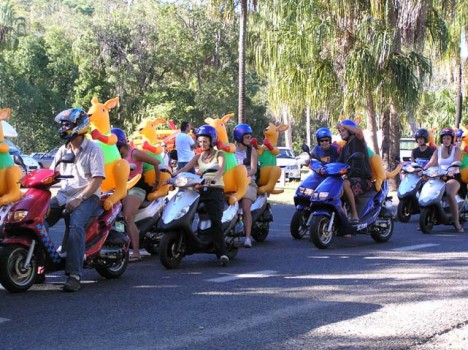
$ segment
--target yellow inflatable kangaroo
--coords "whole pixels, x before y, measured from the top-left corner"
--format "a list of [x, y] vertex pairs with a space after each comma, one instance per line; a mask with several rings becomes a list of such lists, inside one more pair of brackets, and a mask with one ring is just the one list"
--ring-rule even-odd
[[280, 153], [277, 147], [278, 138], [280, 132], [284, 132], [288, 129], [288, 125], [281, 125], [277, 126], [270, 122], [268, 126], [264, 131], [264, 138], [262, 146], [257, 146], [257, 141], [252, 142], [253, 145], [257, 150], [259, 156], [260, 168], [260, 178], [258, 182], [259, 187], [257, 192], [260, 194], [266, 193], [273, 194], [278, 194], [284, 192], [284, 190], [274, 189], [275, 186], [278, 180], [281, 176], [281, 168], [276, 165], [276, 156]]
[[[157, 125], [166, 124], [166, 120], [162, 118], [157, 118], [153, 120], [148, 118], [142, 121], [137, 129], [138, 134], [140, 138], [139, 144], [135, 146], [142, 150], [159, 161], [161, 165], [159, 167], [161, 171], [159, 184], [155, 191], [148, 194], [147, 199], [151, 201], [162, 196], [166, 196], [170, 189], [170, 185], [165, 183], [172, 177], [168, 170], [161, 155], [163, 149], [160, 144], [156, 143], [158, 142]], [[143, 174], [145, 182], [150, 186], [153, 186], [156, 176], [153, 166], [143, 162]]]
[[127, 183], [128, 178], [130, 171], [129, 163], [124, 159], [122, 159], [116, 145], [117, 141], [117, 137], [111, 133], [109, 111], [117, 105], [119, 101], [118, 97], [109, 100], [104, 103], [99, 103], [97, 96], [92, 99], [92, 105], [88, 112], [90, 118], [91, 128], [91, 137], [101, 148], [103, 152], [105, 164], [105, 173], [106, 177], [102, 184], [102, 192], [106, 192], [114, 189], [114, 193], [104, 201], [103, 206], [104, 210], [109, 210], [116, 203], [127, 195], [127, 189], [133, 187], [141, 177], [141, 175], [136, 176]]
[[11, 114], [11, 109], [0, 109], [0, 206], [7, 205], [20, 199], [21, 197], [20, 185], [19, 181], [22, 175], [22, 171], [18, 166], [14, 164], [11, 156], [9, 153], [9, 147], [4, 139], [3, 128], [1, 122], [3, 120], [7, 120]]
[[250, 178], [248, 175], [247, 168], [243, 165], [238, 165], [235, 156], [235, 152], [236, 148], [234, 144], [229, 143], [225, 124], [235, 114], [228, 114], [221, 118], [206, 118], [205, 121], [207, 124], [212, 126], [217, 130], [218, 140], [217, 148], [225, 153], [225, 171], [223, 177], [225, 193], [232, 193], [229, 197], [229, 202], [231, 205], [243, 198], [247, 192], [248, 186], [250, 182]]

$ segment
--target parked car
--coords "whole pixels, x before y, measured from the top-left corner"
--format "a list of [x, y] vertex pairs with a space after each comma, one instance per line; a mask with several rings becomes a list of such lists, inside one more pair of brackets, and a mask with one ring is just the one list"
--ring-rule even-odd
[[401, 138], [400, 141], [400, 161], [409, 161], [411, 158], [411, 154], [413, 149], [417, 147], [417, 143], [415, 142], [414, 138]]
[[58, 147], [57, 147], [45, 153], [40, 156], [36, 157], [36, 160], [40, 163], [43, 168], [49, 168], [54, 158], [57, 151], [58, 151]]
[[280, 153], [277, 156], [277, 165], [281, 168], [284, 173], [285, 179], [287, 181], [295, 180], [300, 181], [301, 179], [301, 164], [299, 160], [295, 156], [292, 150], [286, 147], [278, 147]]
[[22, 153], [20, 149], [10, 140], [6, 138], [6, 143], [8, 144], [9, 148], [9, 152], [11, 156], [15, 155], [16, 154], [20, 156], [21, 156], [26, 167], [26, 170], [28, 173], [34, 170], [40, 169], [41, 167], [39, 163], [32, 157], [26, 154]]

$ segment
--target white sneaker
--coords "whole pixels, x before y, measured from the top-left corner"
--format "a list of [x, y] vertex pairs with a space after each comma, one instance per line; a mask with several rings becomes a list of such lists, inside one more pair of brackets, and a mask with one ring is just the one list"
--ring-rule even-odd
[[229, 259], [226, 255], [222, 255], [220, 258], [220, 265], [224, 267], [228, 265], [229, 261]]
[[253, 247], [252, 246], [251, 238], [245, 238], [244, 243], [244, 247], [249, 248]]

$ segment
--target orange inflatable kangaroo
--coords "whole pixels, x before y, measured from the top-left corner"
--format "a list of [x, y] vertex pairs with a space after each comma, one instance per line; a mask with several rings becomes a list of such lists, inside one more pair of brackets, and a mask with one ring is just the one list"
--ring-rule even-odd
[[279, 133], [288, 129], [288, 125], [281, 125], [277, 126], [270, 122], [268, 126], [264, 131], [264, 136], [263, 145], [259, 146], [253, 141], [253, 145], [257, 150], [259, 156], [260, 168], [260, 178], [258, 182], [259, 187], [257, 192], [260, 194], [266, 193], [273, 194], [280, 194], [285, 190], [275, 189], [274, 188], [278, 180], [281, 176], [281, 168], [276, 165], [276, 157], [279, 153], [277, 145]]
[[11, 114], [11, 109], [0, 109], [0, 207], [16, 201], [21, 198], [20, 184], [19, 181], [22, 176], [22, 171], [18, 166], [14, 164], [12, 158], [9, 153], [9, 147], [4, 139], [3, 128], [1, 122], [3, 120], [7, 120]]
[[102, 184], [102, 192], [114, 190], [113, 194], [104, 201], [103, 206], [104, 210], [109, 210], [113, 205], [126, 196], [127, 192], [127, 188], [133, 187], [141, 177], [141, 175], [136, 176], [127, 183], [130, 171], [129, 163], [126, 160], [121, 158], [120, 154], [116, 146], [117, 141], [117, 137], [111, 133], [109, 111], [117, 105], [119, 101], [118, 97], [109, 100], [104, 103], [99, 103], [97, 96], [92, 99], [92, 105], [88, 113], [90, 118], [92, 139], [100, 146], [103, 152], [105, 164], [105, 173], [106, 177]]
[[238, 165], [235, 156], [235, 152], [236, 148], [234, 144], [229, 143], [225, 124], [235, 114], [227, 114], [220, 119], [206, 118], [205, 122], [216, 129], [218, 137], [218, 141], [217, 148], [225, 153], [225, 171], [223, 177], [225, 193], [231, 193], [229, 197], [229, 204], [233, 204], [243, 198], [247, 192], [248, 186], [250, 182], [250, 178], [248, 175], [247, 168], [243, 165]]
[[[166, 196], [170, 189], [170, 185], [165, 183], [171, 178], [171, 175], [165, 164], [161, 155], [163, 149], [158, 142], [157, 126], [159, 125], [166, 124], [166, 120], [162, 118], [157, 118], [153, 120], [149, 119], [143, 120], [138, 128], [138, 133], [140, 136], [140, 144], [136, 146], [156, 159], [160, 162], [159, 170], [160, 168], [160, 179], [159, 184], [155, 191], [147, 195], [148, 200], [151, 201], [159, 197]], [[143, 174], [145, 182], [150, 186], [153, 186], [156, 176], [153, 166], [143, 162]]]

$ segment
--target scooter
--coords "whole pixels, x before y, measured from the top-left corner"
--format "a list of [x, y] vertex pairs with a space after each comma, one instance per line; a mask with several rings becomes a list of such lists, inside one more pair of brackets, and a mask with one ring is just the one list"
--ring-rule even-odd
[[[204, 183], [203, 177], [190, 173], [184, 172], [179, 174], [169, 181], [178, 190], [168, 202], [158, 223], [158, 230], [163, 232], [159, 247], [159, 254], [162, 265], [168, 269], [174, 269], [178, 267], [185, 256], [198, 253], [218, 254], [212, 241], [212, 237], [206, 233], [211, 226], [211, 221], [208, 216], [205, 206], [200, 203], [200, 196], [199, 192], [209, 185]], [[225, 240], [225, 246], [226, 254], [231, 261], [237, 254], [240, 243], [241, 232], [235, 232], [235, 228], [243, 227], [236, 224], [241, 222], [238, 203], [229, 206], [226, 201], [222, 219], [222, 224]]]
[[[451, 214], [447, 196], [445, 190], [446, 182], [449, 178], [449, 171], [460, 166], [460, 162], [455, 162], [446, 169], [439, 167], [431, 167], [423, 172], [423, 177], [427, 178], [427, 180], [423, 186], [419, 198], [419, 203], [421, 210], [419, 221], [420, 230], [424, 233], [430, 233], [432, 230], [434, 225], [444, 224], [445, 225], [449, 225], [453, 224], [453, 219]], [[465, 198], [461, 198], [459, 195], [456, 195], [456, 199], [458, 206], [460, 221], [465, 221], [468, 211], [465, 207]]]
[[[7, 216], [4, 229], [5, 239], [1, 242], [0, 257], [0, 283], [8, 290], [12, 292], [26, 291], [47, 272], [55, 271], [64, 269], [66, 257], [60, 254], [49, 235], [45, 221], [51, 197], [50, 187], [71, 176], [63, 176], [57, 171], [49, 169], [40, 169], [27, 174], [22, 181], [22, 185], [28, 189], [23, 197], [14, 204]], [[86, 228], [85, 267], [94, 268], [102, 276], [110, 279], [117, 278], [125, 272], [128, 262], [128, 250], [130, 242], [122, 227], [114, 225], [117, 216], [121, 210], [122, 205], [119, 201], [108, 212], [100, 208], [91, 219]], [[59, 162], [70, 163], [74, 162], [74, 153], [66, 153]], [[110, 194], [104, 194], [100, 201], [102, 201]]]
[[311, 212], [311, 197], [317, 187], [325, 178], [322, 174], [318, 173], [318, 169], [321, 167], [322, 163], [316, 159], [312, 159], [309, 165], [313, 172], [297, 187], [294, 197], [294, 202], [296, 209], [292, 217], [290, 225], [290, 234], [295, 239], [302, 239], [309, 230], [309, 219]]
[[[380, 191], [371, 190], [356, 198], [356, 205], [360, 220], [358, 224], [352, 224], [348, 218], [349, 204], [342, 202], [341, 197], [343, 193], [343, 175], [347, 174], [350, 165], [343, 163], [330, 163], [322, 166], [319, 172], [326, 178], [318, 185], [311, 198], [311, 212], [309, 227], [310, 239], [318, 249], [325, 249], [330, 246], [335, 236], [340, 236], [362, 234], [368, 234], [377, 242], [387, 242], [392, 236], [394, 227], [391, 197], [388, 196], [388, 183], [384, 180]], [[354, 153], [348, 161], [363, 156], [362, 153]]]
[[[270, 222], [274, 221], [270, 203], [268, 201], [268, 193], [263, 193], [265, 194], [258, 195], [251, 207], [252, 221], [252, 229], [251, 235], [253, 239], [257, 242], [263, 242], [267, 237], [269, 233]], [[239, 233], [240, 231], [242, 236], [245, 236], [245, 232], [243, 228], [243, 224], [241, 223], [242, 229], [236, 229]]]
[[423, 167], [427, 161], [421, 162], [407, 162], [400, 171], [401, 181], [397, 191], [397, 194], [399, 201], [397, 208], [397, 216], [400, 222], [405, 223], [409, 221], [412, 215], [420, 213], [419, 198], [420, 191], [424, 182], [422, 177]]

